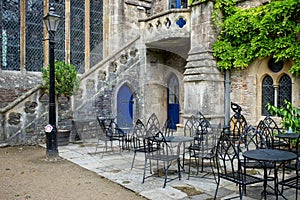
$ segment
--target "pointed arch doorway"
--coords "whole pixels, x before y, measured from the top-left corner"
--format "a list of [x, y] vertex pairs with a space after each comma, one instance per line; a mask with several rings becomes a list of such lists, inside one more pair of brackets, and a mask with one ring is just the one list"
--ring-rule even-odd
[[175, 129], [176, 129], [176, 124], [180, 123], [179, 122], [179, 83], [178, 79], [175, 74], [171, 74], [168, 79], [167, 98], [167, 119], [169, 119], [172, 121], [172, 125], [171, 123], [168, 128]]
[[117, 122], [120, 127], [132, 127], [133, 121], [133, 95], [131, 89], [127, 86], [129, 85], [124, 84], [119, 90], [117, 96]]

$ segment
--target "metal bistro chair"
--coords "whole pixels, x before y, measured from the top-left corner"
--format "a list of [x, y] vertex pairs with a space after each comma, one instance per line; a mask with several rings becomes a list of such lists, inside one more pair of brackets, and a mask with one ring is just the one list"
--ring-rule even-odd
[[112, 151], [113, 151], [113, 141], [119, 141], [120, 153], [124, 144], [124, 139], [125, 135], [123, 131], [120, 129], [119, 129], [117, 124], [115, 123], [113, 118], [99, 117], [97, 117], [98, 123], [99, 121], [100, 130], [98, 136], [98, 141], [96, 147], [95, 153], [96, 153], [100, 143], [100, 141], [104, 141], [105, 143], [105, 150], [107, 153], [107, 142], [110, 142]]
[[[195, 133], [199, 130], [198, 129], [200, 122], [196, 116], [192, 115], [187, 120], [184, 127], [184, 136], [192, 137], [197, 134]], [[184, 142], [183, 153], [182, 152], [183, 161], [182, 165], [184, 168], [185, 164], [185, 154], [188, 154], [189, 156], [190, 150], [190, 145], [186, 146], [186, 145]]]
[[[262, 163], [254, 160], [245, 159], [242, 154], [246, 151], [251, 150], [265, 148], [267, 148], [264, 138], [260, 131], [257, 130], [254, 126], [250, 125], [249, 125], [240, 136], [237, 146], [238, 150], [239, 157], [241, 161], [240, 165], [245, 174], [247, 169], [263, 169], [265, 168], [270, 169], [274, 169], [275, 167], [275, 163], [267, 162]], [[269, 180], [274, 180], [273, 177], [270, 177]], [[246, 192], [246, 188], [244, 188], [245, 194]]]
[[214, 199], [216, 199], [221, 179], [223, 179], [234, 183], [238, 185], [239, 191], [239, 196], [236, 197], [243, 198], [243, 190], [246, 186], [259, 183], [263, 183], [264, 179], [248, 174], [240, 167], [241, 161], [239, 156], [238, 151], [234, 142], [229, 136], [225, 134], [221, 134], [221, 135], [216, 147], [216, 151], [215, 160], [217, 172], [217, 187], [215, 191]]
[[[165, 139], [163, 134], [160, 132], [155, 136], [148, 140], [147, 145], [148, 150], [146, 153], [144, 168], [143, 180], [142, 183], [144, 183], [145, 179], [156, 175], [157, 177], [161, 177], [160, 170], [161, 166], [163, 169], [163, 173], [164, 181], [163, 188], [165, 188], [167, 182], [169, 182], [176, 179], [177, 178], [181, 179], [180, 168], [180, 156], [179, 149], [178, 147], [176, 152], [174, 150]], [[175, 177], [169, 178], [169, 170], [172, 165], [173, 164], [171, 163], [175, 161], [177, 162], [177, 167], [178, 177]], [[156, 173], [153, 173], [151, 167], [151, 161], [155, 161], [157, 162], [157, 166]], [[150, 163], [150, 175], [147, 176], [147, 170], [148, 166], [147, 164], [148, 160]], [[158, 149], [155, 151], [151, 150], [151, 149], [156, 147]], [[162, 163], [163, 165], [160, 164]]]
[[[284, 166], [283, 168], [282, 175], [283, 173], [282, 180], [277, 183], [282, 186], [282, 191], [287, 188], [292, 188], [296, 189], [296, 195], [295, 199], [297, 200], [298, 198], [298, 192], [300, 189], [300, 145], [300, 135], [299, 135], [296, 141], [296, 145], [295, 152], [297, 155], [297, 157], [295, 161]], [[293, 172], [294, 172], [294, 174], [285, 178], [285, 173], [287, 170]]]
[[265, 139], [268, 148], [273, 149], [278, 149], [287, 148], [288, 146], [288, 144], [286, 142], [279, 139], [276, 139], [275, 136], [282, 133], [280, 129], [276, 123], [270, 116], [266, 116], [263, 120], [260, 121], [257, 127], [257, 129], [261, 132]]
[[247, 126], [247, 122], [245, 118], [241, 113], [242, 109], [238, 104], [234, 103], [231, 102], [231, 107], [234, 112], [235, 113], [231, 116], [229, 124], [230, 127], [229, 127], [231, 135], [231, 139], [235, 141], [238, 141], [239, 138], [241, 133], [244, 131]]
[[[201, 172], [203, 172], [204, 164], [204, 160], [209, 160], [209, 165], [213, 174], [215, 179], [214, 168], [214, 161], [216, 142], [216, 130], [212, 130], [212, 128], [210, 124], [206, 119], [202, 119], [200, 122], [195, 135], [193, 135], [194, 139], [193, 143], [190, 145], [189, 150], [189, 155], [190, 159], [189, 163], [189, 167], [188, 180], [191, 175], [191, 167], [192, 159], [194, 159], [196, 164], [197, 170], [196, 176], [197, 175], [199, 174], [199, 170], [200, 160], [201, 162]], [[204, 177], [210, 173], [206, 173], [206, 174], [201, 177]]]
[[[132, 139], [134, 156], [133, 157], [131, 168], [131, 171], [134, 165], [135, 158], [137, 153], [141, 153], [145, 154], [149, 151], [156, 151], [157, 149], [157, 147], [155, 146], [151, 148], [147, 147], [149, 142], [146, 134], [146, 130], [144, 125], [142, 121], [138, 119], [135, 124], [135, 126], [133, 130]], [[150, 165], [151, 167], [151, 162]]]

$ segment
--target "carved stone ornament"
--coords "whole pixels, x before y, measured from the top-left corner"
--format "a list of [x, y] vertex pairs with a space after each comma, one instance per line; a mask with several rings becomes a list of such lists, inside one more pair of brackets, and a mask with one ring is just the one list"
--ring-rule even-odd
[[24, 111], [27, 113], [32, 113], [30, 114], [34, 113], [38, 104], [35, 102], [28, 101], [25, 103], [25, 107]]
[[18, 125], [21, 121], [21, 115], [22, 117], [21, 113], [11, 112], [13, 113], [9, 113], [8, 119], [8, 123], [11, 125]]

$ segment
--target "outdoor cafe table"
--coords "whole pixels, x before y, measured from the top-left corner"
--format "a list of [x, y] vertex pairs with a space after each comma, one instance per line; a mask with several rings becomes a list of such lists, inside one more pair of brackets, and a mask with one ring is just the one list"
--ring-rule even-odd
[[288, 146], [290, 152], [291, 150], [291, 140], [296, 139], [299, 137], [300, 133], [282, 133], [275, 136], [280, 139], [284, 139], [288, 140]]
[[297, 156], [295, 153], [287, 151], [274, 149], [257, 149], [253, 150], [249, 150], [243, 153], [243, 157], [250, 159], [255, 160], [263, 164], [264, 168], [264, 187], [263, 191], [264, 199], [266, 199], [267, 193], [266, 189], [267, 185], [267, 168], [266, 164], [263, 163], [268, 162], [273, 162], [275, 167], [274, 168], [274, 173], [275, 183], [274, 188], [276, 199], [278, 199], [278, 183], [277, 185], [278, 179], [277, 174], [278, 168], [282, 166], [286, 162], [290, 161], [297, 158]]

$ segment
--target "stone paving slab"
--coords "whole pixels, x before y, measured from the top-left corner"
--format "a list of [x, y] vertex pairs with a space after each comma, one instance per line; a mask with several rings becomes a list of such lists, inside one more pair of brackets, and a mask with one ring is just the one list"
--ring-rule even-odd
[[[120, 153], [119, 149], [115, 148], [113, 151], [102, 153], [100, 147], [99, 152], [95, 153], [96, 143], [95, 141], [86, 141], [82, 143], [73, 144], [71, 143], [65, 146], [59, 146], [59, 155], [63, 158], [77, 164], [82, 167], [95, 172], [100, 175], [129, 189], [151, 200], [166, 200], [207, 199], [213, 199], [216, 187], [216, 184], [211, 174], [206, 178], [201, 177], [203, 174], [197, 177], [190, 177], [189, 181], [186, 173], [182, 172], [181, 180], [176, 179], [173, 181], [169, 182], [165, 188], [163, 188], [163, 178], [151, 177], [147, 179], [142, 183], [143, 172], [144, 168], [144, 154], [137, 152], [135, 160], [134, 167], [131, 171], [131, 165], [133, 157], [133, 152], [129, 150], [124, 150]], [[238, 187], [233, 183], [222, 180], [218, 192], [218, 199], [227, 199], [238, 195]], [[247, 195], [242, 198], [248, 200], [260, 199], [260, 193], [262, 189], [262, 185], [255, 187], [247, 187]], [[287, 199], [295, 199], [295, 189], [290, 189], [285, 192]], [[276, 199], [272, 196], [268, 196], [268, 199]], [[185, 192], [185, 188], [190, 188], [190, 191]], [[204, 170], [211, 171], [210, 167]]]

